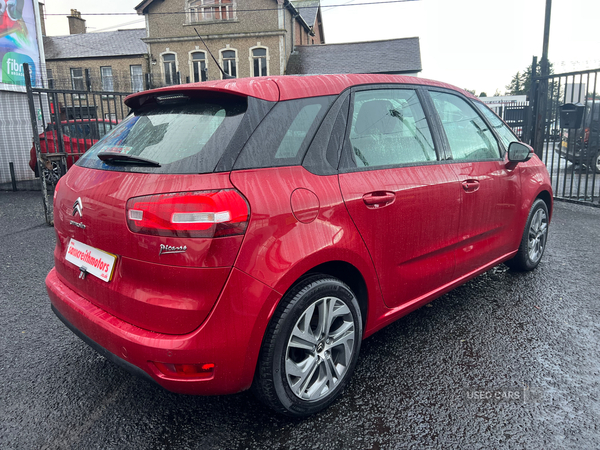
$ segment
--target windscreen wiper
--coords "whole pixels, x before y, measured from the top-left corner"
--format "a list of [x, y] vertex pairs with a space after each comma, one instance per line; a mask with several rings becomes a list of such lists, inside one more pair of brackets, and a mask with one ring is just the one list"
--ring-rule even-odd
[[108, 163], [119, 164], [135, 164], [154, 167], [161, 167], [161, 164], [156, 161], [144, 158], [138, 156], [120, 153], [112, 152], [99, 152], [97, 155], [98, 158], [104, 162]]

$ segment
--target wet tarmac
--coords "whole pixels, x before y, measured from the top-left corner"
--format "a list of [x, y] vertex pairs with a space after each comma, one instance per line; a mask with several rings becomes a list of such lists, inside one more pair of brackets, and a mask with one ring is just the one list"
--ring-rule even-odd
[[39, 192], [0, 193], [0, 356], [0, 448], [5, 449], [348, 449], [459, 448], [463, 449], [542, 448], [600, 449], [600, 209], [556, 201], [547, 251], [536, 272], [518, 274], [501, 265], [386, 328], [364, 341], [354, 379], [340, 400], [321, 414], [302, 420], [285, 418], [272, 413], [247, 393], [221, 397], [195, 397], [173, 394], [133, 377], [102, 358], [70, 332], [51, 312], [43, 281], [53, 264], [54, 230], [45, 225]]

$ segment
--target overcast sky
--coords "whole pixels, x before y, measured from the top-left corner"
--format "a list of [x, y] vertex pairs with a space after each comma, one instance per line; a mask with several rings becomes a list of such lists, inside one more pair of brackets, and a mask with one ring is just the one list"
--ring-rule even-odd
[[[462, 87], [493, 95], [496, 89], [504, 91], [512, 76], [529, 65], [534, 55], [541, 56], [543, 36], [545, 0], [419, 0], [399, 2], [376, 0], [321, 0], [326, 43], [365, 41], [412, 37], [420, 37], [423, 70], [420, 76], [444, 81]], [[557, 73], [600, 67], [600, 33], [597, 24], [600, 19], [600, 0], [553, 0], [549, 57]], [[48, 35], [68, 35], [67, 16], [72, 8], [77, 8], [87, 22], [88, 32], [144, 26], [144, 18], [135, 15], [92, 16], [85, 13], [132, 13], [140, 0], [104, 0], [100, 2], [88, 0], [46, 0], [46, 13], [59, 16], [48, 16], [46, 24]], [[238, 0], [238, 7], [244, 1]]]

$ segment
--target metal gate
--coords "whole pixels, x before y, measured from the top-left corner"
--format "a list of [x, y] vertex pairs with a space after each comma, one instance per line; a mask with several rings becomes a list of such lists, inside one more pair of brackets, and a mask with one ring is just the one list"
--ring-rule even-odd
[[599, 77], [600, 69], [590, 70], [534, 78], [535, 99], [533, 113], [535, 126], [531, 133], [531, 144], [546, 166], [550, 175], [555, 197], [596, 206], [600, 206], [600, 84]]
[[31, 154], [32, 168], [40, 178], [46, 222], [53, 225], [53, 192], [58, 181], [79, 158], [86, 151], [129, 114], [129, 108], [122, 102], [129, 93], [119, 92], [102, 92], [52, 89], [32, 87], [27, 68], [24, 69], [26, 85], [34, 142], [35, 155]]

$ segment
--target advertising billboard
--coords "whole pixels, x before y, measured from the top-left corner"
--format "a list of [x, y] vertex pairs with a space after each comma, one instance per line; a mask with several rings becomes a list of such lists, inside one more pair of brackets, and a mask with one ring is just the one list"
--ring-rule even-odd
[[33, 86], [39, 78], [40, 60], [36, 29], [35, 12], [34, 8], [37, 4], [37, 0], [0, 0], [0, 59], [1, 63], [0, 78], [0, 89], [7, 89], [14, 90], [14, 86], [25, 86], [25, 79], [23, 69], [23, 63], [29, 63]]

